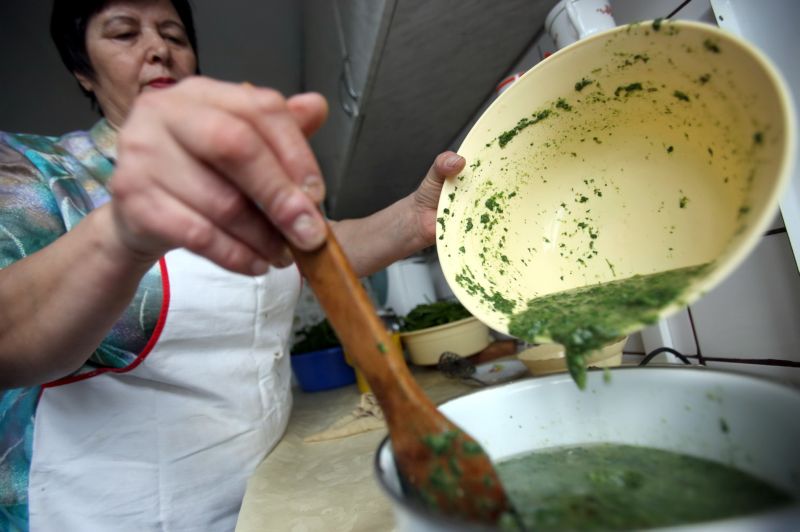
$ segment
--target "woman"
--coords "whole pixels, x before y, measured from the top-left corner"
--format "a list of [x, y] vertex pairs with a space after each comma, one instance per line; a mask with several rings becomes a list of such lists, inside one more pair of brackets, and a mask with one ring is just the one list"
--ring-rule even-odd
[[[321, 173], [306, 140], [325, 120], [326, 104], [318, 94], [303, 94], [286, 99], [274, 91], [198, 78], [194, 32], [187, 0], [55, 0], [51, 29], [64, 62], [105, 117], [90, 130], [55, 138], [2, 134], [0, 149], [0, 390], [0, 530], [232, 530], [248, 476], [284, 433], [291, 402], [287, 341], [300, 280], [285, 241], [309, 251], [323, 243], [325, 223], [316, 206], [325, 197]], [[416, 192], [366, 219], [339, 222], [332, 227], [359, 275], [366, 275], [434, 242], [436, 206], [444, 178], [459, 173], [465, 160], [450, 152], [440, 155]]]

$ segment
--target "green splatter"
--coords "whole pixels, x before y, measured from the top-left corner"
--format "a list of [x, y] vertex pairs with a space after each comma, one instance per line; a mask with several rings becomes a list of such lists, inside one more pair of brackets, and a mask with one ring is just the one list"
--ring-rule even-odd
[[431, 450], [435, 455], [440, 456], [447, 453], [452, 452], [452, 447], [459, 434], [458, 430], [451, 430], [436, 434], [427, 434], [422, 437], [423, 444]]
[[657, 321], [660, 310], [678, 300], [693, 279], [703, 274], [710, 265], [705, 264], [645, 276], [639, 275], [625, 279], [579, 288], [548, 295], [529, 301], [525, 309], [515, 314], [509, 314], [509, 333], [531, 343], [540, 343], [544, 338], [563, 344], [566, 350], [568, 368], [579, 388], [584, 388], [586, 357], [593, 351], [611, 343], [628, 332], [634, 326], [651, 324]]
[[685, 93], [679, 90], [674, 90], [673, 94], [677, 99], [688, 102], [690, 101], [689, 96]]
[[476, 441], [467, 440], [462, 442], [462, 448], [465, 454], [474, 456], [484, 454], [484, 452], [482, 448]]
[[721, 52], [720, 48], [719, 48], [718, 44], [710, 39], [705, 39], [703, 44], [706, 50], [717, 54]]
[[579, 92], [581, 91], [587, 86], [593, 83], [593, 81], [589, 79], [585, 78], [582, 78], [581, 80], [575, 83], [574, 87], [575, 91]]
[[617, 87], [614, 94], [617, 96], [624, 91], [626, 96], [630, 94], [635, 91], [639, 91], [643, 90], [642, 84], [639, 82], [635, 82], [630, 84], [622, 86]]
[[533, 114], [531, 118], [524, 118], [520, 119], [515, 127], [501, 134], [498, 138], [498, 143], [501, 148], [505, 147], [520, 131], [545, 119], [550, 115], [550, 109], [544, 109]]

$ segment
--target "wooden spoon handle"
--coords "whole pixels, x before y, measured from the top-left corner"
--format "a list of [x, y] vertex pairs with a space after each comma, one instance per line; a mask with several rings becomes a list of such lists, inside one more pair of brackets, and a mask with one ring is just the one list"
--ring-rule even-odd
[[[323, 246], [310, 252], [291, 247], [296, 263], [310, 285], [348, 355], [361, 370], [381, 404], [388, 419], [392, 415], [396, 400], [408, 400], [410, 396], [421, 396], [427, 399], [418, 388], [405, 362], [402, 352], [391, 339], [385, 325], [376, 314], [374, 307], [332, 232], [328, 226], [327, 240]], [[384, 398], [386, 389], [398, 389], [403, 394], [392, 393]], [[385, 387], [389, 379], [394, 382]]]
[[379, 319], [372, 304], [329, 227], [326, 242], [316, 250], [308, 252], [291, 247], [297, 264], [310, 284], [344, 348], [365, 376], [386, 417], [398, 470], [411, 497], [444, 511], [490, 523], [496, 522], [511, 506], [489, 459], [477, 442], [441, 414], [411, 376], [400, 349], [391, 340], [383, 322]]

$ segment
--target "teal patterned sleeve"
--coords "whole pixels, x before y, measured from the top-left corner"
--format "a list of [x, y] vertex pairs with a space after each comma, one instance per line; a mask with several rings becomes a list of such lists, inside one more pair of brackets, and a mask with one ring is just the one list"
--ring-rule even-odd
[[53, 242], [57, 237], [66, 232], [65, 226], [61, 218], [56, 201], [46, 182], [25, 157], [4, 143], [0, 143], [0, 268], [4, 268]]
[[[47, 246], [65, 234], [92, 210], [110, 199], [107, 184], [113, 171], [115, 134], [105, 121], [100, 121], [91, 131], [72, 133], [59, 138], [0, 133], [0, 270], [5, 268]], [[0, 391], [0, 532], [11, 530], [28, 531], [27, 489], [33, 438], [33, 422], [41, 386]], [[156, 329], [163, 300], [162, 280], [159, 267], [155, 266], [144, 276], [131, 303], [103, 341], [85, 363], [72, 377], [87, 377], [98, 370], [123, 370], [132, 366]], [[63, 271], [62, 276], [82, 273]], [[79, 270], [80, 263], [70, 267]]]
[[[99, 147], [109, 145], [115, 134], [104, 120], [89, 132], [77, 132], [58, 138], [0, 133], [0, 269], [26, 257], [50, 244], [77, 224], [93, 209], [110, 200], [107, 184], [113, 169], [113, 153]], [[132, 302], [101, 344], [78, 373], [82, 373], [100, 368], [124, 368], [134, 362], [154, 331], [161, 309], [162, 290], [160, 269], [156, 266], [144, 276]]]

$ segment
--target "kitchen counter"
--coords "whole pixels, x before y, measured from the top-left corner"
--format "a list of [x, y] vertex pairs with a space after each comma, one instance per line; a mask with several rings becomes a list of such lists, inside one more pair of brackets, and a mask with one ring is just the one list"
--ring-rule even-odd
[[[291, 419], [284, 438], [259, 466], [249, 482], [235, 532], [262, 532], [268, 530], [281, 530], [303, 532], [322, 531], [388, 531], [394, 529], [394, 519], [389, 501], [383, 494], [374, 476], [373, 463], [376, 449], [387, 433], [384, 428], [340, 439], [304, 444], [303, 438], [324, 430], [340, 418], [349, 414], [358, 406], [360, 395], [355, 385], [325, 392], [305, 393], [296, 388]], [[477, 390], [463, 382], [447, 378], [434, 369], [414, 369], [415, 377], [431, 399], [437, 403]]]

